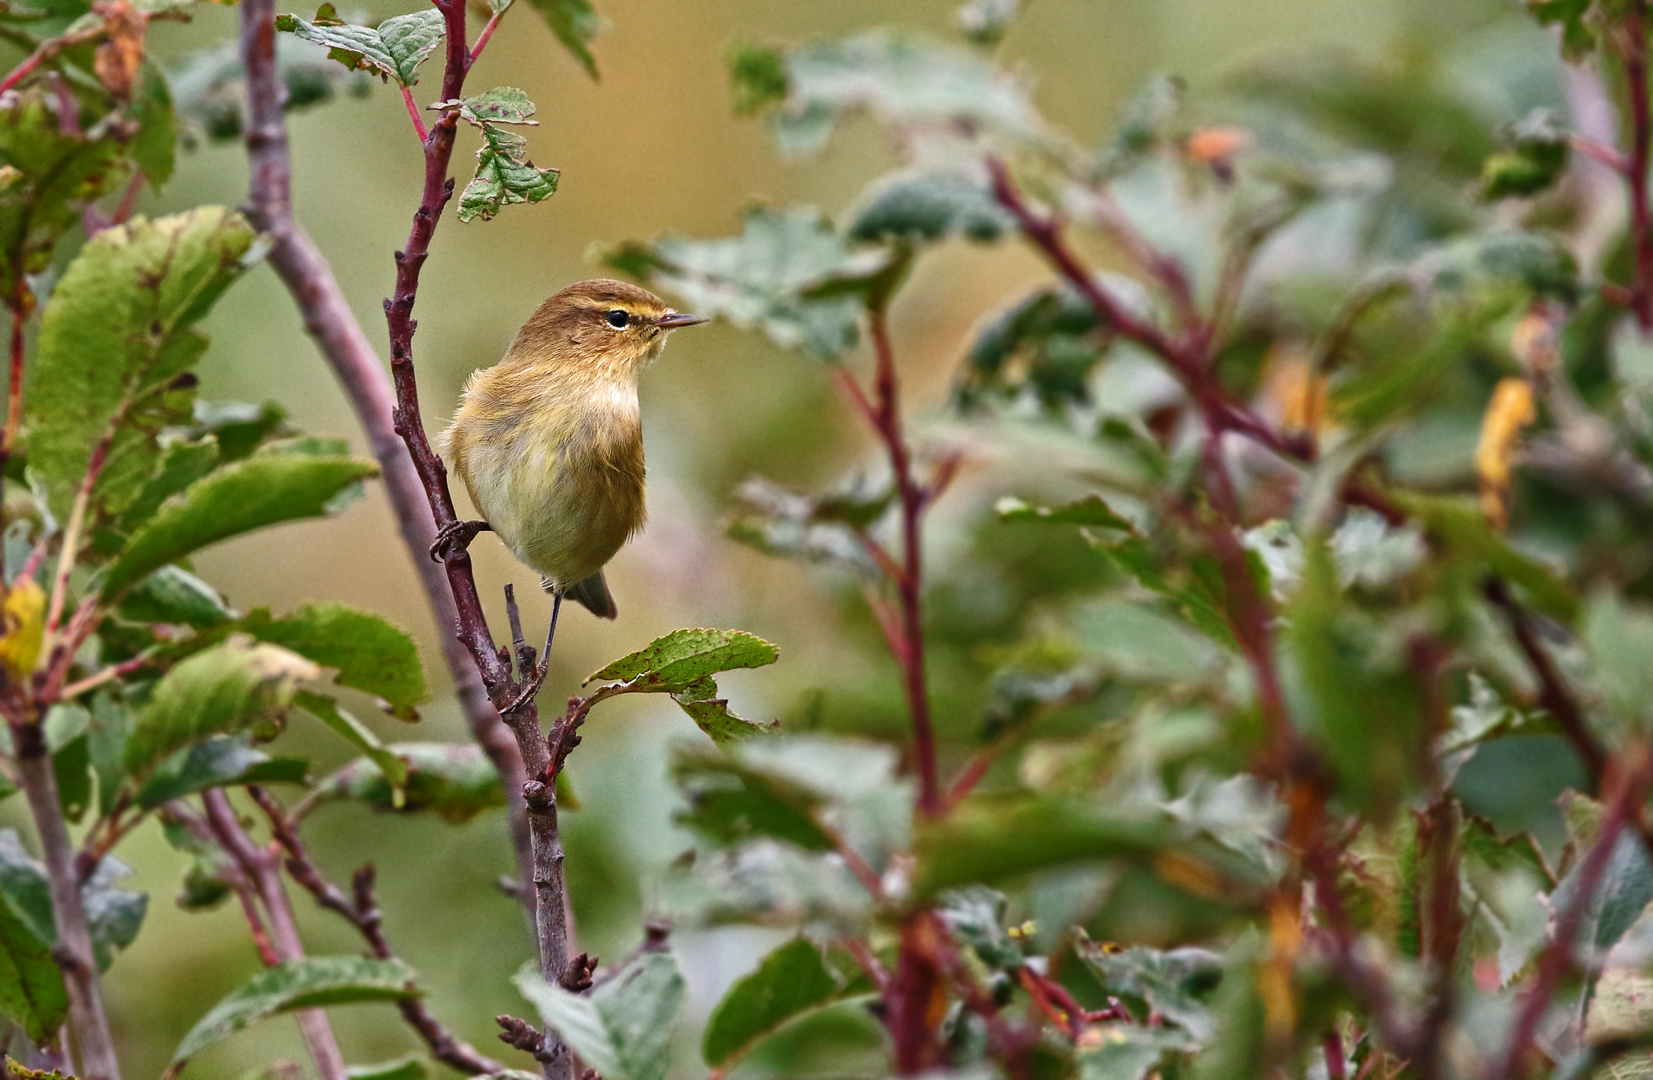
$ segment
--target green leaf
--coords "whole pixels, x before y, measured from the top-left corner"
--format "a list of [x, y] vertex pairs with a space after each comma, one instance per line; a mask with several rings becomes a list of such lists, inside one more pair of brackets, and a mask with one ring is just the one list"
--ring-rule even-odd
[[0, 165], [15, 171], [16, 179], [0, 186], [0, 295], [14, 296], [24, 274], [39, 274], [49, 266], [57, 243], [66, 232], [80, 223], [82, 208], [115, 188], [127, 172], [120, 164], [122, 148], [117, 140], [82, 132], [78, 123], [68, 124], [59, 119], [60, 101], [37, 85], [11, 90], [0, 104]]
[[556, 192], [560, 174], [557, 169], [535, 167], [526, 157], [526, 140], [516, 133], [500, 129], [490, 123], [483, 126], [483, 144], [477, 152], [477, 171], [461, 194], [458, 209], [459, 220], [467, 222], [479, 217], [487, 221], [508, 204], [540, 202]]
[[1529, 197], [1547, 190], [1557, 182], [1566, 169], [1570, 154], [1568, 135], [1553, 110], [1537, 109], [1521, 120], [1502, 129], [1499, 134], [1506, 148], [1486, 158], [1482, 170], [1481, 198], [1488, 201], [1511, 197]]
[[346, 1074], [348, 1080], [427, 1080], [430, 1072], [424, 1062], [416, 1057], [405, 1057], [397, 1060], [370, 1065], [347, 1067]]
[[865, 288], [890, 266], [888, 252], [852, 249], [813, 209], [772, 210], [756, 206], [743, 213], [741, 236], [705, 241], [666, 236], [652, 245], [628, 245], [607, 253], [604, 260], [622, 272], [652, 279], [659, 288], [683, 297], [689, 309], [704, 315], [726, 317], [740, 326], [759, 329], [782, 348], [801, 349], [821, 359], [832, 359], [854, 346], [865, 300], [855, 290]]
[[125, 763], [129, 775], [141, 777], [180, 748], [209, 736], [275, 725], [289, 707], [300, 683], [320, 678], [319, 668], [301, 657], [278, 647], [234, 638], [182, 660], [155, 684], [148, 704], [134, 724], [126, 742]]
[[671, 775], [687, 802], [687, 808], [676, 820], [718, 844], [734, 846], [759, 836], [773, 837], [808, 851], [831, 851], [834, 841], [814, 818], [814, 811], [825, 802], [822, 796], [780, 775], [747, 766], [729, 755], [684, 747], [675, 752]]
[[120, 422], [97, 485], [93, 510], [107, 514], [121, 512], [136, 499], [156, 469], [159, 451], [154, 437], [161, 427], [187, 419], [179, 410], [190, 398], [188, 386], [174, 386], [204, 352], [207, 340], [192, 327], [243, 270], [254, 233], [240, 217], [218, 207], [205, 207], [150, 222], [140, 217], [98, 233], [67, 268], [44, 311], [24, 418], [29, 465], [46, 489], [53, 512], [64, 519], [96, 446], [118, 417]]
[[318, 12], [314, 23], [290, 14], [276, 16], [275, 27], [300, 38], [329, 48], [329, 56], [353, 70], [373, 71], [408, 88], [417, 83], [417, 69], [441, 41], [446, 31], [442, 12], [432, 9], [393, 16], [373, 27], [340, 23], [333, 15], [331, 3]]
[[1300, 725], [1313, 733], [1338, 777], [1340, 794], [1380, 820], [1398, 804], [1422, 751], [1416, 686], [1405, 671], [1397, 671], [1377, 658], [1376, 637], [1381, 631], [1343, 601], [1332, 556], [1324, 537], [1305, 544], [1304, 581], [1289, 608], [1290, 644], [1307, 698], [1299, 718]]
[[1563, 54], [1570, 62], [1580, 62], [1596, 49], [1597, 41], [1595, 21], [1591, 16], [1596, 0], [1527, 0], [1527, 10], [1542, 24], [1559, 24], [1562, 28]]
[[321, 457], [268, 453], [253, 456], [218, 469], [168, 502], [128, 543], [109, 570], [101, 591], [106, 598], [115, 597], [160, 567], [215, 542], [267, 526], [326, 514], [335, 498], [352, 485], [377, 474], [377, 466], [369, 460], [345, 457]]
[[887, 486], [870, 487], [864, 480], [854, 480], [822, 496], [795, 492], [758, 475], [741, 482], [734, 495], [741, 507], [726, 528], [730, 537], [769, 555], [807, 560], [841, 567], [872, 581], [882, 575], [857, 533], [881, 519], [894, 498], [894, 490]]
[[[1582, 963], [1588, 967], [1599, 967], [1610, 949], [1619, 941], [1653, 901], [1653, 865], [1640, 838], [1629, 829], [1618, 833], [1605, 871], [1585, 900], [1584, 918], [1575, 941]], [[1582, 857], [1551, 895], [1549, 905], [1555, 916], [1572, 908], [1580, 899]]]
[[59, 970], [50, 953], [55, 938], [43, 868], [23, 851], [15, 830], [0, 830], [0, 1015], [13, 1022], [37, 1045], [45, 1045], [54, 1038], [67, 1016], [68, 1000]]
[[143, 486], [130, 506], [126, 508], [120, 522], [121, 531], [131, 532], [148, 520], [166, 500], [207, 475], [221, 462], [217, 439], [209, 437], [196, 440], [168, 440], [164, 435], [161, 441], [162, 456], [157, 470]]
[[641, 688], [672, 693], [685, 692], [707, 676], [728, 670], [761, 667], [776, 661], [779, 653], [775, 646], [754, 635], [740, 631], [707, 629], [679, 629], [657, 639], [645, 648], [613, 662], [587, 678], [586, 684], [600, 680], [634, 683]]
[[955, 940], [970, 947], [979, 959], [993, 969], [1012, 973], [1025, 963], [1023, 951], [1007, 930], [1007, 901], [1004, 894], [979, 884], [945, 892], [938, 898], [936, 911]]
[[130, 621], [190, 626], [199, 629], [208, 629], [229, 622], [235, 615], [212, 586], [177, 566], [167, 565], [137, 583], [122, 600], [117, 610], [122, 618]]
[[645, 951], [584, 997], [546, 983], [535, 974], [525, 972], [514, 979], [519, 991], [536, 1007], [547, 1024], [558, 1032], [584, 1061], [608, 1080], [662, 1080], [669, 1068], [671, 1041], [678, 1017], [687, 999], [687, 986], [671, 953]]
[[498, 123], [537, 126], [537, 122], [531, 119], [536, 109], [522, 89], [507, 86], [498, 88], [464, 99], [458, 103], [460, 118], [481, 128]]
[[955, 396], [967, 408], [990, 396], [1014, 397], [1028, 391], [1048, 408], [1056, 408], [1068, 402], [1089, 402], [1089, 376], [1106, 354], [1099, 335], [1102, 325], [1094, 308], [1078, 294], [1067, 288], [1040, 288], [990, 320], [977, 335], [966, 356], [966, 367]]
[[360, 1002], [412, 1000], [420, 995], [414, 986], [415, 972], [400, 962], [337, 955], [290, 960], [261, 972], [220, 1001], [188, 1033], [173, 1054], [173, 1063], [185, 1060], [209, 1046], [259, 1020], [294, 1010]]
[[[1176, 829], [1167, 821], [1113, 813], [1058, 798], [1015, 795], [971, 797], [945, 817], [919, 823], [915, 851], [918, 861], [913, 883], [915, 895], [928, 898], [946, 890], [976, 883], [988, 883], [1030, 872], [1086, 860], [1148, 856], [1179, 843]], [[1183, 856], [1214, 875], [1222, 869], [1216, 853]]]
[[601, 27], [601, 21], [588, 0], [530, 0], [533, 7], [541, 13], [555, 37], [581, 65], [590, 77], [597, 78], [597, 68], [589, 44], [596, 36]]
[[[505, 806], [506, 800], [497, 772], [479, 746], [471, 743], [408, 743], [390, 743], [383, 749], [400, 761], [406, 772], [405, 798], [399, 801], [394, 787], [388, 782], [379, 763], [365, 757], [348, 764], [321, 781], [314, 790], [317, 800], [350, 799], [364, 803], [376, 810], [411, 813], [429, 810], [454, 823], [466, 822], [482, 811]], [[558, 793], [561, 806], [568, 807], [560, 775]], [[310, 708], [301, 697], [300, 704]]]
[[1000, 520], [1007, 523], [1036, 523], [1068, 524], [1115, 529], [1135, 534], [1135, 526], [1108, 506], [1100, 495], [1093, 494], [1073, 502], [1054, 507], [1035, 507], [1013, 497], [1001, 498], [994, 507]]
[[1515, 548], [1489, 524], [1476, 499], [1427, 495], [1398, 491], [1393, 495], [1409, 516], [1421, 524], [1433, 544], [1474, 570], [1477, 577], [1493, 572], [1523, 589], [1526, 602], [1545, 614], [1570, 626], [1578, 615], [1579, 601], [1549, 566]]
[[911, 171], [883, 177], [864, 193], [845, 230], [847, 237], [858, 241], [913, 244], [961, 237], [979, 243], [995, 242], [1015, 228], [1014, 219], [995, 201], [983, 178], [946, 173]]
[[408, 778], [408, 763], [384, 746], [373, 732], [329, 697], [308, 691], [299, 691], [294, 702], [360, 750], [377, 768], [390, 785], [393, 807], [400, 809], [404, 803]]
[[770, 106], [785, 101], [788, 88], [785, 53], [780, 49], [759, 43], [736, 39], [726, 49], [725, 58], [729, 70], [734, 113], [738, 116], [755, 115]]
[[959, 30], [968, 40], [977, 45], [990, 46], [998, 43], [1014, 21], [1021, 7], [1021, 0], [967, 0], [955, 13], [955, 22]]
[[751, 721], [738, 716], [729, 710], [727, 700], [715, 697], [717, 690], [715, 681], [708, 677], [689, 686], [685, 691], [672, 694], [673, 699], [719, 747], [728, 747], [746, 740], [774, 733], [778, 729], [779, 721], [773, 720], [766, 723]]
[[821, 148], [841, 118], [868, 111], [884, 122], [904, 126], [985, 128], [1013, 138], [1029, 140], [1041, 134], [1044, 126], [1020, 85], [978, 54], [914, 37], [875, 30], [840, 40], [793, 47], [786, 54], [787, 96], [775, 114], [775, 130], [784, 150], [804, 153]]
[[389, 714], [407, 722], [419, 718], [414, 706], [429, 698], [416, 647], [408, 633], [380, 617], [336, 602], [309, 603], [280, 618], [271, 618], [267, 608], [253, 611], [239, 627], [257, 639], [286, 648], [325, 667], [338, 669], [337, 684], [379, 696]]
[[132, 875], [133, 871], [114, 857], [105, 855], [81, 888], [82, 901], [92, 940], [95, 961], [100, 971], [107, 970], [113, 961], [114, 950], [127, 948], [135, 939], [147, 912], [148, 895], [119, 887], [119, 883]]
[[1163, 1074], [1158, 1070], [1168, 1053], [1192, 1051], [1196, 1048], [1186, 1035], [1174, 1029], [1149, 1027], [1128, 1023], [1116, 1023], [1091, 1028], [1097, 1035], [1096, 1045], [1088, 1045], [1076, 1053], [1075, 1060], [1078, 1067], [1078, 1080], [1145, 1080], [1149, 1077]]
[[1157, 1014], [1186, 1031], [1197, 1043], [1209, 1042], [1216, 1026], [1209, 1006], [1204, 1000], [1222, 978], [1222, 956], [1200, 948], [1179, 948], [1166, 951], [1142, 947], [1102, 948], [1082, 935], [1075, 948], [1078, 955], [1110, 994], [1131, 996], [1145, 1002]]
[[844, 991], [844, 984], [825, 966], [818, 948], [808, 940], [799, 936], [767, 955], [757, 969], [736, 982], [713, 1009], [702, 1038], [701, 1053], [707, 1065], [721, 1070], [751, 1047], [756, 1041], [801, 1014], [836, 1000]]
[[1645, 729], [1653, 715], [1653, 665], [1648, 662], [1653, 653], [1653, 611], [1645, 605], [1626, 601], [1613, 591], [1604, 589], [1590, 597], [1582, 617], [1581, 638], [1607, 702], [1619, 716]]
[[274, 758], [252, 747], [244, 736], [215, 736], [177, 752], [159, 764], [139, 792], [135, 800], [141, 808], [151, 809], [171, 800], [212, 788], [255, 783], [303, 783], [309, 762], [301, 758]]

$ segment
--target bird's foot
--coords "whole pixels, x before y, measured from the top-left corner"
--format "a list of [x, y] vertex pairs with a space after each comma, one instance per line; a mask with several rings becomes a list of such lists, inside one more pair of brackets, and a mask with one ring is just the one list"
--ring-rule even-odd
[[479, 532], [492, 531], [492, 527], [488, 522], [479, 520], [456, 520], [440, 528], [434, 541], [429, 548], [430, 557], [436, 562], [445, 562], [466, 550]]

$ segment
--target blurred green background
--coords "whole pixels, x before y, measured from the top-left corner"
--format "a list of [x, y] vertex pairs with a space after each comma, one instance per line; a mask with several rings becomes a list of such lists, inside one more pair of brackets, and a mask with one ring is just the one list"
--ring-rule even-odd
[[[795, 40], [891, 23], [949, 36], [952, 0], [599, 0], [608, 27], [595, 46], [602, 81], [587, 80], [530, 9], [513, 10], [471, 76], [470, 86], [520, 85], [539, 106], [540, 126], [528, 132], [533, 161], [562, 169], [561, 191], [540, 207], [511, 207], [493, 222], [443, 221], [422, 279], [416, 352], [427, 428], [444, 424], [466, 374], [498, 358], [521, 321], [546, 294], [593, 272], [592, 247], [672, 231], [707, 237], [734, 231], [738, 210], [754, 199], [840, 210], [896, 157], [870, 125], [856, 126], [819, 159], [780, 160], [763, 125], [731, 117], [723, 56], [731, 38]], [[679, 625], [742, 627], [779, 644], [782, 663], [723, 683], [742, 715], [892, 732], [902, 716], [894, 676], [850, 582], [757, 555], [722, 536], [730, 489], [755, 470], [793, 485], [825, 484], [861, 462], [867, 446], [820, 367], [723, 324], [680, 334], [642, 386], [650, 480], [650, 526], [609, 568], [621, 618], [606, 624], [575, 610], [564, 622], [545, 701], [555, 704], [598, 666]], [[1105, 131], [1120, 100], [1155, 72], [1184, 76], [1196, 99], [1248, 65], [1328, 50], [1379, 63], [1476, 41], [1494, 63], [1502, 49], [1549, 49], [1514, 3], [1341, 0], [1033, 0], [1004, 43], [1003, 60], [1030, 82], [1044, 114], [1088, 145]], [[389, 936], [432, 989], [433, 1011], [487, 1053], [502, 1054], [491, 1017], [526, 1010], [506, 981], [531, 950], [519, 910], [493, 884], [512, 864], [498, 813], [459, 827], [333, 806], [311, 818], [307, 836], [336, 881], [369, 857], [377, 863]], [[582, 809], [564, 817], [580, 947], [617, 961], [639, 942], [653, 878], [686, 844], [671, 828], [673, 798], [664, 770], [668, 740], [698, 737], [671, 704], [633, 698], [601, 707], [569, 769]], [[325, 252], [371, 339], [383, 345], [381, 306], [423, 177], [418, 148], [397, 94], [376, 84], [367, 99], [349, 98], [290, 116], [298, 216]], [[452, 702], [426, 605], [382, 499], [376, 492], [341, 516], [220, 546], [196, 565], [241, 610], [329, 597], [389, 615], [418, 637], [436, 693], [417, 729], [374, 719], [385, 739], [463, 740], [466, 731]], [[146, 928], [107, 978], [113, 1015], [129, 1076], [157, 1075], [184, 1030], [258, 966], [237, 908], [190, 916], [172, 906], [184, 862], [149, 828], [120, 851], [152, 898]], [[359, 437], [353, 418], [272, 271], [259, 268], [207, 320], [214, 346], [201, 372], [203, 399], [281, 402], [301, 429]], [[922, 439], [966, 439], [942, 414], [946, 387], [978, 317], [1047, 274], [1027, 253], [953, 246], [923, 263], [893, 317], [907, 405]], [[971, 577], [973, 535], [992, 500], [1047, 464], [966, 444], [968, 469], [931, 531], [934, 574], [951, 580], [937, 620], [973, 624], [972, 647], [938, 659], [937, 692], [960, 731], [975, 723], [992, 630], [1022, 621], [992, 582]], [[245, 192], [246, 162], [236, 143], [188, 152], [162, 195], [146, 194], [140, 211], [157, 214], [202, 203], [238, 204]], [[768, 939], [751, 929], [677, 934], [693, 993], [690, 1030]], [[188, 1076], [232, 1076], [277, 1056], [304, 1057], [292, 1022], [262, 1024], [196, 1060]], [[414, 1039], [387, 1006], [334, 1013], [348, 1060], [365, 1063], [415, 1050]], [[506, 581], [531, 595], [527, 618], [539, 627], [549, 612], [530, 574], [486, 534], [474, 546], [479, 584], [494, 606]], [[163, 60], [231, 39], [237, 12], [202, 6], [191, 25], [156, 24], [153, 43]], [[352, 932], [295, 896], [312, 953], [358, 951]], [[348, 757], [341, 743], [300, 730], [284, 738], [324, 771]], [[379, 18], [407, 9], [406, 0], [386, 0], [342, 12]], [[842, 671], [856, 670], [855, 700], [833, 697]], [[0, 807], [0, 825], [22, 824], [20, 799]], [[455, 167], [466, 170], [476, 135], [464, 131]], [[415, 97], [433, 99], [434, 63]], [[1004, 543], [1052, 542], [1005, 534]]]

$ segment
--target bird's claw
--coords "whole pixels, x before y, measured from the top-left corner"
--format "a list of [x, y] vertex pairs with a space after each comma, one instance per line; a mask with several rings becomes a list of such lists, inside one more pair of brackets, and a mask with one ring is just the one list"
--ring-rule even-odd
[[487, 521], [473, 520], [455, 520], [439, 528], [435, 539], [430, 546], [429, 554], [434, 562], [445, 562], [461, 552], [467, 550], [469, 545], [480, 532], [493, 530]]

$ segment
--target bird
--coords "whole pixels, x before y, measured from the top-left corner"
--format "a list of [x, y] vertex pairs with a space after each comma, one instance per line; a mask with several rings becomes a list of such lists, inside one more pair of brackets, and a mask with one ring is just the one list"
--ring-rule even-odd
[[440, 560], [465, 547], [482, 531], [493, 531], [518, 560], [541, 575], [541, 586], [554, 597], [553, 627], [563, 596], [575, 600], [599, 617], [613, 619], [618, 611], [602, 568], [645, 524], [645, 467], [638, 389], [639, 373], [660, 355], [670, 331], [709, 322], [707, 317], [677, 312], [648, 290], [619, 280], [593, 279], [572, 284], [546, 299], [523, 325], [499, 363], [470, 375], [451, 423], [438, 437], [437, 450], [453, 472], [458, 473], [484, 521], [453, 520], [439, 532], [431, 556]]

